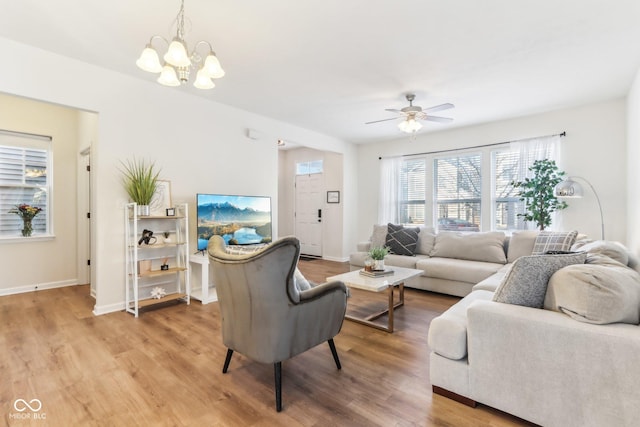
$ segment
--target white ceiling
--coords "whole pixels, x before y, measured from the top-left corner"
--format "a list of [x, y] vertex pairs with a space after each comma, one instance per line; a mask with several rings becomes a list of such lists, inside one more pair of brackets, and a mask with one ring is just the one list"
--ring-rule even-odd
[[[405, 107], [404, 93], [414, 92], [417, 96], [415, 104], [426, 107], [451, 101], [457, 108], [436, 114], [455, 118], [453, 124], [425, 123], [422, 133], [536, 113], [624, 96], [640, 64], [640, 1], [636, 0], [438, 0], [186, 0], [185, 9], [192, 26], [186, 37], [190, 46], [202, 38], [212, 43], [227, 73], [210, 92], [186, 87], [166, 90], [186, 90], [211, 100], [261, 114], [351, 142], [364, 143], [402, 137], [394, 121], [368, 125], [363, 122], [393, 117], [383, 109]], [[180, 0], [0, 0], [0, 36], [101, 66], [152, 82], [156, 77], [137, 68], [134, 62], [152, 34], [173, 37], [172, 23], [179, 8]], [[10, 58], [4, 58], [2, 66], [10, 66]]]

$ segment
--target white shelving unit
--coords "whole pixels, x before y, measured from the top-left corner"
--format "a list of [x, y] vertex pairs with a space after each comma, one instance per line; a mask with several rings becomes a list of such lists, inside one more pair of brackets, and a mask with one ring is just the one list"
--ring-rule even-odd
[[[188, 252], [188, 204], [183, 204], [175, 206], [175, 216], [137, 216], [137, 203], [130, 203], [125, 206], [124, 217], [126, 238], [125, 239], [126, 263], [126, 311], [138, 317], [140, 308], [146, 307], [174, 300], [182, 300], [190, 304], [190, 281]], [[144, 230], [151, 230], [155, 239], [151, 244], [139, 243]], [[153, 293], [163, 289], [165, 295], [160, 298], [154, 298]], [[163, 233], [168, 233], [169, 237], [165, 238]]]

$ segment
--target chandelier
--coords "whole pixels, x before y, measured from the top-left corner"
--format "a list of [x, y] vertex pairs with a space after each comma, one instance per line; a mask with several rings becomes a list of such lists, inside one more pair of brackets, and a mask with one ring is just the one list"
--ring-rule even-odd
[[[180, 9], [175, 20], [177, 30], [176, 35], [171, 42], [159, 35], [153, 35], [136, 62], [137, 66], [146, 72], [160, 73], [157, 82], [166, 86], [179, 86], [189, 81], [191, 70], [198, 69], [193, 85], [199, 89], [211, 89], [215, 87], [213, 80], [223, 77], [225, 73], [210, 43], [202, 40], [197, 42], [190, 54], [184, 37], [185, 33], [184, 0], [182, 0]], [[161, 39], [168, 47], [163, 57], [165, 64], [161, 64], [158, 53], [152, 45], [156, 39]], [[196, 50], [203, 45], [207, 51], [204, 58]]]

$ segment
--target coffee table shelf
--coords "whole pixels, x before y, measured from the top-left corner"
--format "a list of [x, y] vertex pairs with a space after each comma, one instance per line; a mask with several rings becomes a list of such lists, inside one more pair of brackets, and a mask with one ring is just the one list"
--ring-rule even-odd
[[[394, 310], [404, 305], [404, 284], [406, 280], [423, 274], [421, 270], [398, 267], [392, 267], [395, 272], [391, 275], [376, 278], [364, 276], [360, 274], [359, 270], [349, 272], [334, 276], [328, 277], [326, 281], [343, 281], [348, 287], [373, 292], [382, 292], [387, 291], [388, 295], [388, 307], [384, 310], [363, 317], [359, 317], [348, 314], [345, 315], [345, 319], [349, 320], [392, 333], [394, 329]], [[388, 319], [387, 326], [381, 325], [372, 321], [388, 314]], [[394, 296], [394, 289], [398, 286], [398, 296], [399, 300], [396, 302]]]

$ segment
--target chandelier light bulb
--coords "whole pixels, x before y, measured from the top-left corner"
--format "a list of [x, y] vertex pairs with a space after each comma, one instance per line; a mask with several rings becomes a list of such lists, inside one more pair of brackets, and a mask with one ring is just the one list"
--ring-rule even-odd
[[221, 66], [221, 65], [215, 54], [211, 53], [206, 57], [203, 67], [207, 75], [211, 78], [215, 79], [223, 77], [225, 73]]
[[143, 70], [149, 72], [156, 73], [160, 73], [162, 70], [162, 66], [159, 60], [158, 54], [156, 50], [149, 44], [145, 48], [136, 62], [136, 65]]
[[196, 75], [196, 79], [194, 83], [194, 86], [199, 89], [211, 89], [215, 87], [214, 83], [206, 72], [204, 68], [201, 68]]
[[168, 49], [165, 55], [164, 54], [164, 59], [167, 63], [177, 67], [181, 67], [190, 66], [191, 62], [187, 53], [187, 50], [183, 41], [176, 37], [170, 44]]
[[165, 64], [159, 77], [157, 80], [162, 85], [175, 87], [176, 86], [180, 86], [180, 81], [177, 76], [175, 69], [171, 65]]

